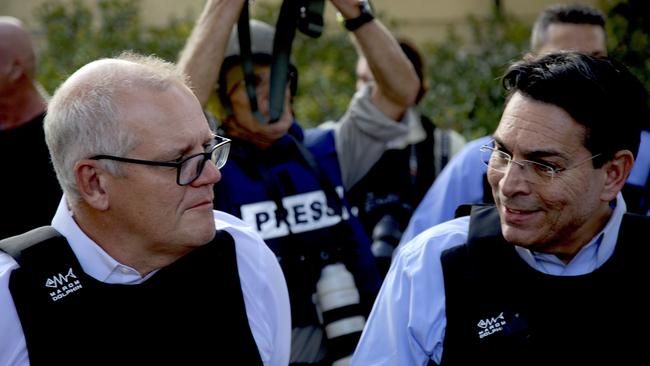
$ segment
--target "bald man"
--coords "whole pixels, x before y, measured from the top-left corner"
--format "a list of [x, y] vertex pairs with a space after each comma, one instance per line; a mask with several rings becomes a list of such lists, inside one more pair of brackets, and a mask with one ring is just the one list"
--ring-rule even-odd
[[30, 35], [18, 19], [1, 15], [0, 20], [0, 165], [2, 169], [2, 178], [0, 178], [0, 200], [4, 214], [0, 226], [0, 239], [23, 232], [30, 228], [49, 223], [59, 201], [61, 194], [50, 160], [43, 133], [43, 120], [46, 108], [46, 102], [39, 91], [35, 81], [36, 67], [36, 58]]

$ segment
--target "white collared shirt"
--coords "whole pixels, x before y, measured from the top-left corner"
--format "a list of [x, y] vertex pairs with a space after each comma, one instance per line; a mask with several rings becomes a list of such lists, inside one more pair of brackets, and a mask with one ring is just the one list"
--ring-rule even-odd
[[[289, 360], [291, 329], [289, 298], [285, 280], [280, 267], [275, 256], [255, 231], [236, 217], [219, 211], [214, 211], [214, 217], [217, 229], [226, 231], [233, 236], [236, 246], [236, 258], [246, 311], [250, 327], [265, 366], [286, 366]], [[118, 262], [110, 256], [84, 233], [76, 223], [62, 198], [51, 225], [67, 239], [83, 270], [92, 277], [104, 283], [135, 284], [146, 281], [155, 271], [143, 277], [134, 269]], [[19, 266], [14, 259], [7, 254], [0, 252], [0, 366], [28, 366], [29, 362], [24, 334], [8, 286], [10, 272]]]

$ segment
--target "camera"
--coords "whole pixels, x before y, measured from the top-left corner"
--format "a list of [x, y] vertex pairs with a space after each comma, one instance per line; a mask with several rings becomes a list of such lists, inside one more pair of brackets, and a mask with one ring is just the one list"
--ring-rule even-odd
[[375, 258], [381, 274], [385, 275], [389, 269], [392, 258], [393, 251], [398, 245], [402, 235], [401, 224], [392, 214], [387, 214], [381, 217], [373, 229], [372, 236], [373, 242], [371, 246], [371, 250]]
[[324, 0], [299, 0], [297, 6], [298, 16], [297, 27], [300, 32], [312, 38], [318, 38], [322, 33], [324, 25], [323, 15], [324, 11]]
[[356, 347], [365, 324], [365, 319], [360, 302], [360, 295], [355, 284], [353, 276], [347, 269], [343, 263], [337, 262], [326, 266], [322, 269], [320, 278], [316, 287], [316, 302], [320, 311], [321, 319], [328, 341], [328, 354], [333, 366], [347, 366]]
[[399, 243], [413, 211], [413, 207], [404, 200], [398, 193], [378, 194], [374, 192], [366, 193], [362, 212], [359, 216], [364, 224], [365, 229], [372, 241], [371, 250], [373, 254], [380, 273], [382, 277], [386, 275], [391, 263], [393, 252]]

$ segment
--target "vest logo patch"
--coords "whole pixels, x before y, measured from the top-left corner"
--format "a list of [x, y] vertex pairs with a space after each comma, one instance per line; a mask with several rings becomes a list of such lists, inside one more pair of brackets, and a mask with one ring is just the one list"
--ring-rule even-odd
[[53, 289], [49, 294], [52, 301], [56, 301], [82, 288], [82, 286], [76, 275], [73, 272], [72, 268], [70, 268], [66, 274], [60, 273], [48, 278], [45, 283], [45, 287]]
[[477, 325], [478, 329], [478, 335], [480, 339], [488, 336], [498, 332], [503, 332], [506, 323], [503, 311], [495, 317], [490, 317], [480, 320]]
[[[350, 214], [344, 206], [342, 215], [338, 215], [327, 204], [326, 194], [320, 190], [284, 197], [282, 202], [287, 211], [286, 220], [280, 217], [275, 202], [271, 200], [242, 205], [240, 208], [242, 220], [254, 227], [263, 239], [271, 239], [289, 235], [289, 225], [292, 233], [298, 233], [311, 231], [336, 225], [343, 220], [348, 219]], [[338, 186], [336, 190], [341, 198], [343, 195], [343, 188]]]

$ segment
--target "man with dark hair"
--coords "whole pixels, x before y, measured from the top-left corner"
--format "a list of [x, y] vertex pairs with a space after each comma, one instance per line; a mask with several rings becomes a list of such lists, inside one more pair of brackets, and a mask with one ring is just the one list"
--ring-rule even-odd
[[622, 65], [610, 59], [568, 52], [517, 62], [509, 68], [503, 80], [508, 95], [503, 114], [491, 141], [479, 149], [496, 206], [475, 206], [469, 215], [436, 226], [401, 247], [385, 280], [351, 364], [356, 365], [474, 365], [492, 363], [507, 365], [592, 364], [630, 364], [644, 356], [648, 336], [637, 331], [648, 324], [644, 313], [650, 304], [641, 290], [649, 282], [644, 265], [650, 251], [641, 239], [650, 222], [650, 217], [627, 213], [621, 190], [632, 169], [639, 144], [640, 129], [649, 117], [646, 92], [642, 84]]
[[543, 54], [555, 51], [559, 49], [573, 50], [597, 56], [603, 56], [607, 54], [606, 46], [605, 19], [603, 13], [591, 6], [576, 4], [567, 5], [559, 4], [548, 7], [539, 17], [533, 27], [530, 42], [531, 49], [537, 54]]
[[[449, 163], [433, 184], [414, 213], [400, 243], [404, 243], [410, 240], [426, 229], [455, 217], [456, 210], [460, 205], [487, 202], [492, 202], [489, 186], [485, 178], [487, 167], [480, 162], [479, 148], [491, 140], [491, 136], [486, 136], [467, 143], [463, 148]], [[531, 39], [531, 54], [527, 57], [535, 57], [546, 53], [569, 49], [579, 52], [598, 56], [607, 54], [603, 14], [597, 9], [584, 5], [556, 5], [548, 8], [541, 14], [535, 24]], [[646, 127], [641, 134], [641, 144], [636, 164], [623, 190], [624, 197], [629, 211], [642, 214], [650, 213], [650, 182], [650, 144], [650, 131]]]
[[46, 108], [46, 102], [36, 81], [36, 58], [34, 49], [29, 33], [18, 19], [7, 16], [0, 16], [0, 164], [3, 170], [3, 176], [0, 180], [0, 205], [5, 214], [0, 223], [0, 239], [24, 232], [36, 226], [49, 224], [61, 196], [61, 192], [52, 167], [43, 132], [43, 120]]

